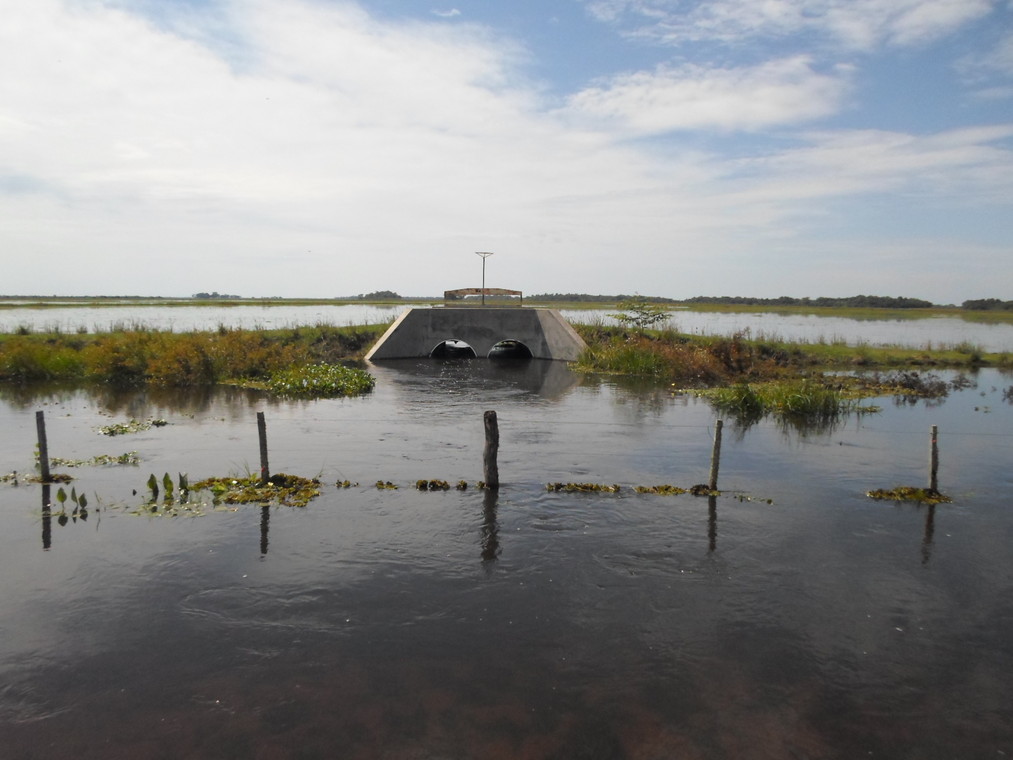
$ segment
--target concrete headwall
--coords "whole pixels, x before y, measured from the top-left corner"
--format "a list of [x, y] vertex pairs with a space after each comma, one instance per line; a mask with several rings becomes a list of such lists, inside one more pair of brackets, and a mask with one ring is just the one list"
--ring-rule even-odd
[[397, 319], [365, 357], [367, 361], [403, 358], [426, 357], [441, 343], [448, 340], [460, 340], [470, 345], [479, 357], [486, 357], [493, 346], [503, 340], [516, 340], [528, 347], [534, 358], [568, 361], [575, 361], [586, 347], [584, 342], [556, 310], [529, 308], [444, 307], [440, 308], [409, 308]]

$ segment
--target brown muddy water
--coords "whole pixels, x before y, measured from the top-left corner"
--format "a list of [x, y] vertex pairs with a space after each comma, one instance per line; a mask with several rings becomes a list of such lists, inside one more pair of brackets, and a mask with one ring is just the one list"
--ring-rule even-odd
[[[1013, 755], [1013, 407], [1003, 395], [1013, 378], [988, 370], [940, 403], [880, 401], [882, 414], [847, 419], [831, 430], [798, 432], [768, 420], [744, 431], [726, 422], [719, 497], [640, 495], [632, 486], [706, 482], [715, 416], [706, 403], [667, 392], [580, 379], [558, 363], [534, 362], [512, 371], [479, 361], [451, 364], [409, 360], [377, 367], [377, 389], [362, 399], [283, 403], [228, 389], [202, 394], [3, 390], [0, 468], [31, 472], [37, 410], [45, 410], [51, 455], [73, 460], [137, 451], [140, 465], [60, 467], [88, 499], [88, 519], [43, 520], [41, 485], [0, 483], [0, 757], [19, 758], [993, 758]], [[322, 495], [303, 508], [248, 506], [191, 517], [140, 515], [148, 474], [241, 475], [259, 468], [256, 412], [265, 411], [272, 471], [322, 478]], [[871, 501], [865, 491], [927, 482], [929, 428], [940, 426], [940, 488], [954, 501], [934, 507]], [[500, 492], [480, 492], [484, 410], [496, 409], [500, 427]], [[111, 438], [97, 433], [99, 426], [163, 417], [170, 425]], [[617, 494], [547, 492], [547, 482], [620, 483]], [[467, 491], [418, 492], [417, 479], [467, 480]], [[393, 481], [398, 490], [376, 490], [376, 480]]]

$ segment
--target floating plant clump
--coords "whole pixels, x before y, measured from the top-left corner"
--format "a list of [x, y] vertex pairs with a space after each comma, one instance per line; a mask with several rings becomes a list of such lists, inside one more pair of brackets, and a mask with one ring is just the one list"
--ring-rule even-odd
[[94, 456], [89, 459], [76, 460], [57, 457], [50, 457], [50, 464], [56, 466], [76, 467], [93, 466], [136, 465], [140, 463], [140, 458], [136, 450], [118, 455], [110, 455], [106, 454]]
[[335, 486], [342, 489], [347, 489], [360, 484], [354, 483], [346, 479], [347, 480], [337, 481]]
[[448, 482], [443, 480], [433, 479], [435, 480], [418, 480], [416, 483], [416, 488], [421, 491], [449, 490], [450, 486]]
[[558, 482], [547, 484], [546, 489], [551, 492], [589, 492], [616, 493], [620, 491], [621, 487], [619, 484], [573, 483], [563, 483]]
[[139, 421], [135, 419], [131, 419], [128, 423], [116, 423], [98, 428], [98, 432], [103, 435], [112, 436], [142, 432], [154, 427], [162, 427], [169, 424], [165, 419], [155, 419], [144, 421]]
[[375, 379], [368, 373], [360, 369], [334, 364], [305, 364], [276, 371], [265, 381], [245, 381], [240, 384], [244, 387], [264, 390], [277, 396], [308, 399], [353, 396], [368, 392], [375, 386]]
[[633, 489], [638, 493], [644, 493], [668, 495], [678, 495], [687, 493], [687, 489], [668, 484], [651, 486], [637, 486]]
[[397, 490], [399, 486], [389, 481], [382, 481], [378, 480], [375, 485], [378, 490]]
[[264, 484], [258, 476], [239, 478], [222, 477], [205, 479], [193, 484], [192, 489], [196, 491], [210, 490], [214, 504], [266, 504], [275, 503], [285, 506], [303, 507], [320, 494], [320, 480], [279, 473], [271, 476]]
[[868, 491], [866, 495], [870, 498], [877, 500], [904, 501], [911, 501], [929, 504], [949, 503], [953, 500], [933, 489], [902, 486], [891, 489], [877, 489]]

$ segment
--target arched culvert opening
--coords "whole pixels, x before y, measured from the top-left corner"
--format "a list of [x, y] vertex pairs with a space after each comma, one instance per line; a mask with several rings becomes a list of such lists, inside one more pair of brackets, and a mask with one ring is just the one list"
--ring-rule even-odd
[[445, 359], [476, 358], [477, 354], [473, 348], [465, 342], [457, 339], [448, 339], [437, 345], [429, 354], [430, 358]]
[[499, 342], [492, 346], [488, 355], [488, 359], [513, 361], [520, 360], [527, 360], [533, 358], [532, 351], [524, 344], [518, 340], [508, 339]]

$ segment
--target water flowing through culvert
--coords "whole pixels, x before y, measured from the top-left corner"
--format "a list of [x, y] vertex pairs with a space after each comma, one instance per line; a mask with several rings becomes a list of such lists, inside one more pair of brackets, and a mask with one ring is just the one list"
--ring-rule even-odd
[[[137, 450], [139, 465], [72, 467], [76, 492], [89, 494], [88, 520], [49, 521], [50, 547], [43, 549], [39, 485], [0, 483], [0, 569], [6, 582], [0, 601], [0, 743], [10, 757], [48, 757], [231, 756], [380, 757], [592, 758], [707, 757], [994, 756], [1012, 749], [1009, 621], [1013, 620], [1008, 455], [1013, 407], [1001, 396], [1010, 379], [992, 371], [936, 406], [883, 403], [883, 411], [818, 432], [796, 432], [766, 421], [745, 430], [726, 423], [719, 498], [634, 493], [635, 485], [690, 485], [706, 480], [715, 418], [710, 406], [692, 397], [585, 378], [552, 361], [507, 368], [482, 360], [443, 362], [412, 360], [377, 365], [375, 391], [358, 399], [285, 403], [231, 390], [198, 395], [64, 391], [0, 398], [3, 469], [31, 472], [35, 409], [46, 409], [52, 454], [77, 459]], [[186, 471], [191, 479], [257, 471], [257, 411], [265, 412], [272, 471], [321, 478], [321, 496], [298, 508], [245, 504], [195, 517], [143, 514], [147, 476]], [[955, 501], [935, 508], [870, 501], [865, 490], [924, 481], [931, 424], [940, 428], [941, 486]], [[501, 489], [481, 492], [483, 412], [499, 413]], [[168, 426], [110, 438], [95, 430], [126, 418], [166, 418]], [[556, 483], [620, 485], [618, 492], [548, 491]], [[445, 479], [448, 490], [416, 490], [419, 479]]]

